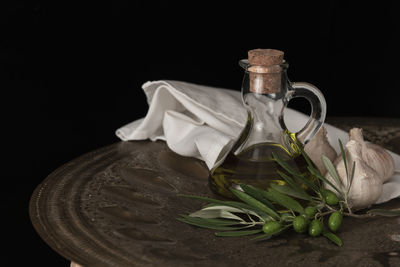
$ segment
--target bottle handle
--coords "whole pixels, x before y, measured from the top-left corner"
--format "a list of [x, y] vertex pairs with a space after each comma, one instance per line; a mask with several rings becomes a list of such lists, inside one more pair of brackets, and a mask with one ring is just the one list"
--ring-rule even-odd
[[304, 82], [294, 82], [289, 86], [288, 91], [285, 97], [284, 107], [282, 110], [281, 119], [281, 123], [283, 123], [285, 129], [287, 128], [283, 121], [283, 110], [287, 105], [289, 101], [293, 98], [300, 97], [306, 98], [310, 102], [311, 106], [311, 113], [309, 118], [306, 124], [301, 130], [296, 133], [296, 138], [303, 144], [305, 144], [313, 138], [323, 124], [326, 116], [326, 102], [324, 97], [320, 90], [312, 84]]

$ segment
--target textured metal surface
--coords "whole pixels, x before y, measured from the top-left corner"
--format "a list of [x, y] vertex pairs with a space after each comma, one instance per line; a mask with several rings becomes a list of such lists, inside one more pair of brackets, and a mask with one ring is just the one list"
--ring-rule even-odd
[[346, 131], [348, 131], [353, 127], [363, 128], [363, 134], [366, 139], [374, 143], [382, 145], [386, 148], [399, 154], [400, 154], [400, 118], [385, 118], [357, 117], [334, 117], [330, 118], [329, 117], [327, 122], [340, 128]]
[[[181, 157], [171, 152], [163, 142], [121, 142], [86, 154], [70, 162], [56, 170], [41, 183], [33, 193], [30, 204], [30, 214], [32, 222], [40, 236], [56, 251], [68, 259], [86, 266], [287, 266], [400, 266], [400, 220], [395, 218], [374, 218], [366, 220], [345, 218], [344, 225], [339, 234], [345, 244], [341, 249], [323, 238], [313, 238], [302, 235], [287, 233], [266, 242], [256, 243], [246, 237], [234, 238], [219, 238], [214, 236], [214, 231], [190, 226], [176, 220], [177, 216], [200, 208], [202, 203], [177, 197], [177, 193], [195, 194], [215, 197], [208, 188], [208, 170], [201, 161], [190, 158]], [[392, 144], [394, 148], [399, 148], [399, 141], [396, 136], [400, 129], [400, 123], [387, 125], [398, 129], [392, 138], [383, 138], [387, 144]], [[393, 200], [383, 206], [400, 207], [400, 200]], [[379, 136], [383, 128], [374, 128], [379, 130], [370, 136]]]

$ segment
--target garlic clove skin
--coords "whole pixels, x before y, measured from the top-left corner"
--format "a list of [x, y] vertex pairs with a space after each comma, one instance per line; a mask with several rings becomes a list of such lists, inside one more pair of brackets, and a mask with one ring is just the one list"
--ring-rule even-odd
[[[349, 206], [354, 209], [360, 209], [369, 207], [379, 198], [382, 192], [383, 184], [377, 172], [365, 162], [362, 156], [365, 146], [360, 142], [350, 140], [346, 145], [346, 151], [347, 149], [346, 157], [348, 160], [347, 164], [349, 169], [349, 173], [352, 174], [352, 165], [354, 161], [355, 163], [354, 178], [349, 193], [348, 198]], [[344, 166], [344, 162], [342, 159], [343, 167], [341, 171], [340, 176], [345, 188], [348, 186], [346, 172]]]
[[327, 157], [332, 161], [336, 160], [337, 154], [334, 148], [330, 144], [327, 137], [327, 132], [325, 127], [321, 127], [317, 133], [304, 147], [305, 151], [312, 161], [316, 166], [320, 172], [323, 176], [327, 171], [325, 166], [321, 158], [321, 155], [325, 155]]
[[383, 183], [389, 179], [394, 173], [395, 165], [394, 161], [392, 157], [385, 149], [378, 145], [370, 143], [365, 143], [362, 133], [362, 129], [358, 128], [352, 128], [349, 133], [350, 140], [354, 140], [361, 143], [363, 145], [362, 154], [362, 158], [364, 162], [365, 162], [377, 172]]
[[360, 209], [369, 207], [376, 202], [382, 193], [383, 185], [376, 171], [370, 167], [362, 160], [356, 160], [355, 171], [354, 177], [349, 193], [348, 198], [348, 202], [349, 206], [353, 209]]
[[363, 151], [363, 158], [365, 162], [369, 162], [370, 166], [377, 171], [381, 178], [383, 183], [387, 181], [394, 173], [395, 167], [394, 159], [385, 149], [378, 145], [370, 143], [367, 143], [366, 145], [368, 149]]

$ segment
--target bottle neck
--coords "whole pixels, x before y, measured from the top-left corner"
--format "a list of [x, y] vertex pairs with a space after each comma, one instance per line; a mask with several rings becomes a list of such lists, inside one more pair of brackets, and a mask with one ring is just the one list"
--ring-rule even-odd
[[280, 118], [284, 104], [283, 99], [277, 99], [269, 98], [268, 95], [264, 95], [252, 93], [247, 93], [249, 94], [244, 95], [244, 103], [248, 111], [249, 121], [251, 124], [251, 132], [255, 140], [268, 142], [279, 142], [283, 130], [280, 124]]

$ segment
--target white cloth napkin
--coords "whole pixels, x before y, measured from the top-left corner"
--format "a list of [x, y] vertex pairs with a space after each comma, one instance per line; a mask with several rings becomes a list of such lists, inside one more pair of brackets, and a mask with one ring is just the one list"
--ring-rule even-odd
[[[247, 118], [247, 113], [243, 105], [240, 92], [231, 90], [200, 85], [178, 81], [153, 81], [146, 83], [142, 86], [149, 105], [148, 113], [144, 118], [134, 121], [118, 129], [115, 134], [123, 141], [149, 139], [153, 141], [158, 140], [164, 140], [172, 151], [184, 156], [194, 157], [205, 161], [209, 169], [215, 165], [226, 150], [230, 148], [244, 126]], [[396, 172], [384, 185], [382, 194], [377, 203], [381, 203], [400, 196], [400, 173]], [[287, 107], [285, 111], [285, 122], [289, 130], [296, 132], [302, 128], [308, 120], [308, 116]], [[338, 137], [345, 144], [348, 140], [348, 133], [328, 124], [324, 124], [327, 131], [329, 143], [339, 152]], [[400, 156], [389, 151], [395, 160], [395, 169], [400, 170]]]

